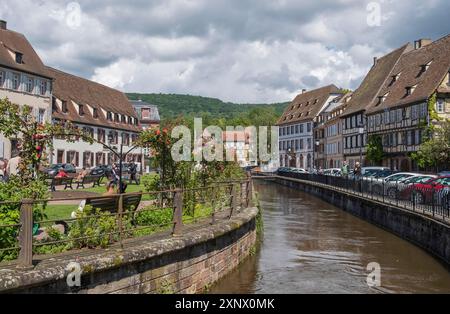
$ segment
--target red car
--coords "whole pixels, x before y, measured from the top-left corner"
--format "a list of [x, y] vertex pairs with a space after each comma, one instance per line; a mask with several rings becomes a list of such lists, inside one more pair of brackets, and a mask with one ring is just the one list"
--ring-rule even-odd
[[414, 184], [411, 188], [411, 200], [417, 202], [415, 203], [420, 204], [431, 203], [433, 200], [433, 195], [436, 196], [434, 200], [440, 202], [441, 198], [443, 199], [448, 196], [450, 185], [450, 176], [442, 176], [424, 183]]

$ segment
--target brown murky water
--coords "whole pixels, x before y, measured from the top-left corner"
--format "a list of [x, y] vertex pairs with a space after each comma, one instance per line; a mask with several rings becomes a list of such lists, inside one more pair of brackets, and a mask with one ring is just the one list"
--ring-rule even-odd
[[[289, 293], [450, 293], [450, 272], [441, 263], [421, 249], [388, 232], [376, 227], [310, 195], [269, 182], [254, 183], [259, 195], [265, 224], [264, 240], [258, 253], [248, 259], [235, 271], [223, 279], [211, 289], [211, 293], [274, 293], [278, 294]], [[367, 264], [377, 262], [381, 268], [381, 287], [370, 288], [367, 283]]]

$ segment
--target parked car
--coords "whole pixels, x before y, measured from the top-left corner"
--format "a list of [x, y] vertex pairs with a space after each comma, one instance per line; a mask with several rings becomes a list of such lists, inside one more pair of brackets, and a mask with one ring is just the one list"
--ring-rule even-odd
[[327, 169], [323, 170], [323, 174], [329, 176], [340, 176], [341, 172], [341, 169], [339, 168], [329, 168], [331, 169]]
[[439, 177], [424, 183], [414, 184], [411, 194], [411, 200], [419, 204], [428, 204], [434, 201], [438, 204], [445, 203], [448, 207], [448, 202], [450, 186], [450, 176], [442, 176], [444, 177]]
[[109, 178], [110, 176], [111, 178], [112, 170], [112, 166], [108, 165], [100, 165], [91, 169], [90, 174], [91, 175], [95, 176], [100, 175], [104, 175]]
[[450, 171], [443, 171], [439, 173], [438, 176], [442, 177], [446, 176], [450, 176]]
[[421, 175], [415, 177], [407, 178], [406, 180], [402, 181], [402, 185], [399, 189], [397, 195], [399, 199], [410, 200], [411, 198], [411, 193], [414, 188], [414, 187], [417, 184], [427, 183], [439, 177], [436, 175]]
[[375, 178], [374, 180], [368, 181], [370, 184], [370, 189], [374, 194], [383, 195], [388, 195], [390, 192], [395, 198], [396, 194], [396, 187], [399, 182], [408, 178], [418, 176], [421, 174], [413, 173], [395, 173], [395, 174], [388, 176], [384, 178]]
[[291, 168], [291, 170], [290, 171], [294, 173], [302, 173], [306, 174], [308, 173], [305, 169], [301, 168]]
[[390, 171], [390, 168], [384, 167], [363, 167], [361, 170], [361, 174], [364, 176], [369, 176], [375, 173], [378, 173], [384, 171]]
[[57, 163], [59, 164], [54, 164], [44, 170], [44, 173], [48, 175], [50, 177], [54, 177], [58, 173], [59, 169], [63, 168], [66, 173], [71, 174], [75, 174], [77, 173], [76, 169], [72, 164], [66, 163]]

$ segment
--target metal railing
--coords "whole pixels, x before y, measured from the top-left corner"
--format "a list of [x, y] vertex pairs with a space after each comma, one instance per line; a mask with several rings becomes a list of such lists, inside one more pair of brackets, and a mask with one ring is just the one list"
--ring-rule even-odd
[[[204, 187], [192, 189], [177, 189], [153, 192], [145, 192], [95, 197], [81, 197], [66, 199], [34, 200], [23, 200], [19, 202], [0, 202], [0, 206], [8, 206], [9, 210], [14, 211], [19, 219], [9, 224], [0, 225], [0, 257], [6, 253], [10, 254], [8, 260], [25, 267], [33, 266], [33, 257], [50, 253], [58, 253], [77, 249], [103, 247], [118, 245], [122, 247], [130, 240], [148, 235], [159, 234], [164, 237], [181, 235], [185, 232], [231, 218], [242, 209], [253, 206], [252, 199], [252, 182], [250, 177], [244, 180], [218, 182]], [[67, 207], [72, 211], [72, 215], [66, 211], [64, 215], [47, 219], [44, 213], [51, 208]], [[85, 204], [84, 209], [79, 211], [79, 202]]]
[[351, 178], [311, 174], [279, 172], [278, 176], [292, 178], [311, 182], [316, 185], [320, 185], [340, 191], [355, 195], [387, 204], [396, 206], [406, 210], [427, 215], [447, 224], [450, 224], [450, 187], [436, 186], [426, 187], [419, 183], [406, 184], [398, 181], [388, 182], [382, 179], [367, 177]]

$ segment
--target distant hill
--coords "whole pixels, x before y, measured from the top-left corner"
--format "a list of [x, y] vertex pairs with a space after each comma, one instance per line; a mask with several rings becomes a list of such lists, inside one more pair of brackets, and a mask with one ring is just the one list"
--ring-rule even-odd
[[262, 109], [269, 109], [274, 111], [277, 116], [281, 116], [288, 103], [260, 104], [240, 104], [228, 102], [224, 102], [218, 99], [198, 96], [174, 94], [150, 94], [128, 93], [127, 95], [131, 101], [140, 99], [147, 102], [158, 106], [161, 117], [163, 119], [173, 118], [181, 115], [186, 116], [195, 116], [199, 117], [207, 115], [218, 119], [222, 118], [227, 119], [232, 119], [247, 114], [255, 108]]

